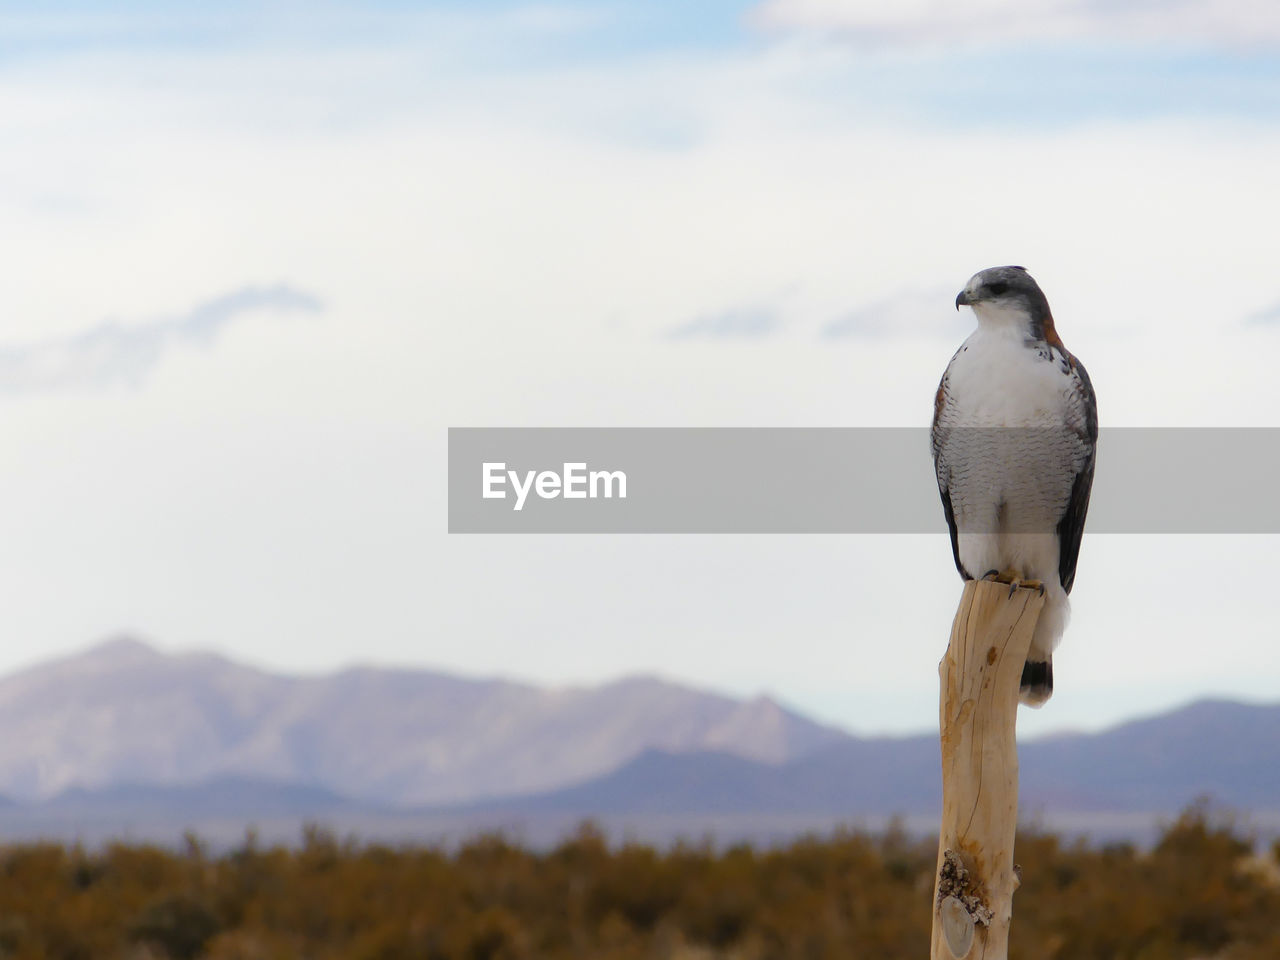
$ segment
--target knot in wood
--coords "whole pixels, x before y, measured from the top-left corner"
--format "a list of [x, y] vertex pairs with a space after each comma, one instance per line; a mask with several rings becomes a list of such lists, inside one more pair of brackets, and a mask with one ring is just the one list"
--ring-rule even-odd
[[976, 890], [976, 884], [969, 870], [965, 867], [960, 855], [953, 850], [947, 848], [944, 852], [939, 878], [937, 904], [941, 904], [945, 898], [952, 897], [960, 902], [974, 922], [988, 926], [993, 918], [993, 913]]

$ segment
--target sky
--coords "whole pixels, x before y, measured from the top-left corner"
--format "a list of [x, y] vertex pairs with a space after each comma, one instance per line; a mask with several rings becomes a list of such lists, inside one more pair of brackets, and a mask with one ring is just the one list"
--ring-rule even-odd
[[[1280, 281], [1274, 236], [1280, 217], [1280, 23], [1264, 0], [968, 2], [831, 0], [383, 3], [0, 4], [0, 485], [0, 671], [22, 667], [126, 632], [170, 651], [209, 649], [274, 670], [318, 672], [358, 663], [412, 666], [564, 686], [647, 672], [739, 696], [762, 694], [858, 733], [925, 731], [936, 723], [937, 669], [960, 590], [940, 514], [938, 536], [450, 536], [445, 532], [446, 428], [453, 426], [925, 426], [940, 372], [974, 321], [952, 301], [972, 272], [999, 263], [1025, 264], [1046, 289], [1063, 339], [1091, 370], [1104, 426], [1276, 426], [1274, 354], [1280, 347]], [[1280, 701], [1280, 654], [1270, 593], [1280, 562], [1275, 536], [1085, 536], [1053, 701], [1019, 719], [1024, 733], [1097, 728], [1205, 696]]]

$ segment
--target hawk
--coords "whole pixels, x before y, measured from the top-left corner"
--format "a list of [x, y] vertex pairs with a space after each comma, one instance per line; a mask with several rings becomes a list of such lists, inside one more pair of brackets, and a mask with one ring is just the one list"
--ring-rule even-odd
[[980, 578], [1040, 588], [1046, 599], [1021, 677], [1020, 702], [1038, 707], [1048, 700], [1053, 690], [1052, 654], [1065, 628], [1094, 472], [1097, 425], [1096, 398], [1087, 372], [1059, 339], [1046, 297], [1024, 267], [1004, 266], [986, 269], [973, 276], [955, 300], [956, 308], [971, 306], [979, 325], [950, 360], [937, 391], [931, 437], [936, 474], [956, 567], [965, 580]]

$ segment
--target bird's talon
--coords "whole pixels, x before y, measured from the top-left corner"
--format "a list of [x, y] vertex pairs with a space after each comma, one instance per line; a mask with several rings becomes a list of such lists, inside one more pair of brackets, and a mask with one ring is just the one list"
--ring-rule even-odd
[[985, 580], [994, 580], [998, 578], [1000, 572], [997, 568], [993, 568], [985, 573], [980, 579]]

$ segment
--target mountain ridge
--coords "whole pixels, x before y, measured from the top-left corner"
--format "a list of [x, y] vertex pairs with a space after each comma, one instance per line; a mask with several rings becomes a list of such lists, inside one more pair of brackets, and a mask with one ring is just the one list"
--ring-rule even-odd
[[[940, 802], [937, 734], [860, 737], [806, 719], [764, 694], [742, 699], [690, 688], [654, 675], [627, 676], [602, 685], [543, 688], [502, 678], [468, 678], [426, 669], [357, 665], [325, 674], [296, 676], [249, 667], [215, 653], [164, 653], [133, 638], [116, 638], [96, 647], [0, 677], [0, 793], [21, 809], [122, 814], [130, 807], [252, 817], [255, 808], [278, 815], [323, 811], [601, 815], [932, 815]], [[1207, 697], [1171, 711], [1126, 721], [1101, 731], [1052, 734], [1020, 742], [1023, 808], [1087, 813], [1171, 809], [1207, 793], [1237, 806], [1280, 810], [1280, 704], [1249, 704]]]
[[[589, 782], [538, 794], [497, 799], [469, 806], [467, 810], [549, 813], [584, 816], [790, 814], [838, 816], [936, 813], [941, 807], [940, 750], [936, 734], [850, 739], [772, 768], [744, 758], [712, 753], [647, 751], [619, 769]], [[1019, 743], [1021, 809], [1081, 813], [1171, 812], [1203, 797], [1234, 808], [1280, 811], [1280, 705], [1254, 705], [1204, 698], [1163, 714], [1132, 720], [1098, 732], [1055, 735]]]
[[542, 688], [503, 679], [472, 679], [429, 670], [358, 666], [323, 675], [274, 674], [210, 653], [165, 654], [135, 639], [116, 638], [80, 653], [26, 668], [0, 679], [0, 726], [9, 734], [0, 744], [0, 792], [26, 802], [47, 799], [75, 785], [92, 791], [123, 782], [186, 783], [227, 776], [298, 782], [381, 804], [440, 804], [583, 781], [617, 768], [648, 747], [682, 750], [721, 749], [765, 762], [779, 763], [847, 737], [844, 732], [809, 720], [762, 696], [743, 701], [650, 676], [626, 677], [599, 687]]

